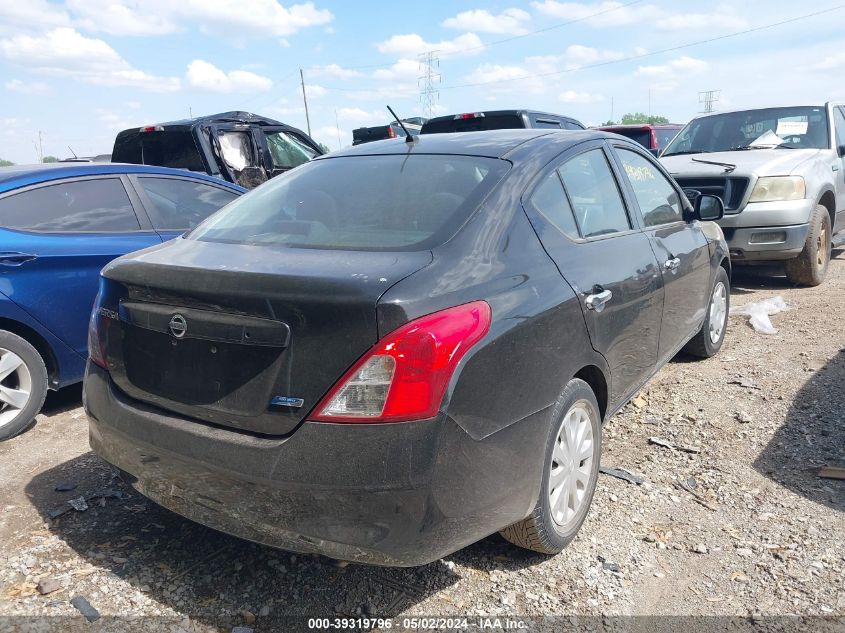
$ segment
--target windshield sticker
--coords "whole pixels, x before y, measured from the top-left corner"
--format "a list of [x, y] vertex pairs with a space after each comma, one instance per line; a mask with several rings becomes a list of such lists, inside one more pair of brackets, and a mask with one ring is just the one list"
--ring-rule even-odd
[[779, 119], [776, 132], [777, 136], [794, 135], [803, 135], [807, 133], [808, 125], [808, 121], [780, 120]]

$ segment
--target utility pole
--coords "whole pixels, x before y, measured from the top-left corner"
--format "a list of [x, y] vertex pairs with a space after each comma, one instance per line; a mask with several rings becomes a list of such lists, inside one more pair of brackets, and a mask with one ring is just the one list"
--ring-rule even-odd
[[308, 135], [311, 135], [310, 121], [307, 102], [306, 91], [304, 81], [304, 75], [302, 69], [300, 68], [301, 85], [304, 105]]
[[699, 102], [704, 105], [703, 113], [710, 113], [714, 111], [714, 104], [720, 99], [721, 90], [709, 90], [699, 92]]
[[43, 163], [43, 134], [40, 129], [38, 132], [38, 140], [36, 145], [35, 143], [35, 147], [38, 157], [38, 164]]
[[339, 124], [337, 108], [335, 108], [336, 128], [337, 133], [338, 149], [341, 149], [341, 139], [340, 135]]
[[423, 115], [428, 118], [432, 118], [434, 111], [434, 107], [439, 98], [439, 91], [434, 87], [441, 82], [441, 75], [439, 72], [439, 58], [437, 54], [440, 51], [428, 51], [419, 55], [421, 75], [418, 78], [418, 87], [420, 87], [420, 99]]

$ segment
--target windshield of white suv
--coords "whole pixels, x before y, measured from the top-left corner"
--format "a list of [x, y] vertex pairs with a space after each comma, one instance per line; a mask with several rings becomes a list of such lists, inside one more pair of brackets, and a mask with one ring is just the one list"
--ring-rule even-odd
[[767, 149], [829, 148], [829, 131], [825, 107], [786, 107], [759, 109], [706, 116], [693, 120], [680, 132], [661, 156], [729, 151], [737, 151]]

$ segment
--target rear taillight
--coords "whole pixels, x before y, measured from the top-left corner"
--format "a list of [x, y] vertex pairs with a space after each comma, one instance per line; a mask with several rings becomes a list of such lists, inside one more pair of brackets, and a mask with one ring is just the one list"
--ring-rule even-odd
[[457, 365], [463, 357], [489, 330], [491, 319], [491, 309], [485, 301], [477, 301], [437, 312], [413, 320], [384, 337], [366, 354], [354, 364], [319, 403], [310, 419], [329, 422], [364, 423], [410, 421], [434, 417], [439, 410], [447, 387]]
[[164, 131], [164, 127], [160, 125], [154, 125], [152, 126], [146, 126], [139, 128], [139, 132], [142, 133], [159, 132]]
[[389, 126], [388, 127], [388, 138], [397, 138], [397, 135], [393, 127]]
[[96, 302], [89, 321], [88, 340], [88, 352], [90, 360], [97, 365], [104, 369], [108, 369], [107, 362], [105, 358], [104, 342], [101, 336], [105, 326], [101, 322], [104, 318], [99, 312], [99, 307]]

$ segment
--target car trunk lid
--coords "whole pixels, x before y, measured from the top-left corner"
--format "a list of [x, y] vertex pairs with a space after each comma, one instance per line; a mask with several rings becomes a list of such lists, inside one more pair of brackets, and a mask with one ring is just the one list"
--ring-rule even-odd
[[349, 366], [379, 340], [375, 308], [380, 295], [398, 281], [430, 263], [431, 251], [393, 253], [389, 252], [333, 251], [205, 242], [180, 239], [128, 259], [116, 261], [103, 272], [117, 319], [108, 330], [105, 350], [113, 380], [120, 389], [137, 400], [215, 424], [268, 435], [289, 434]]

